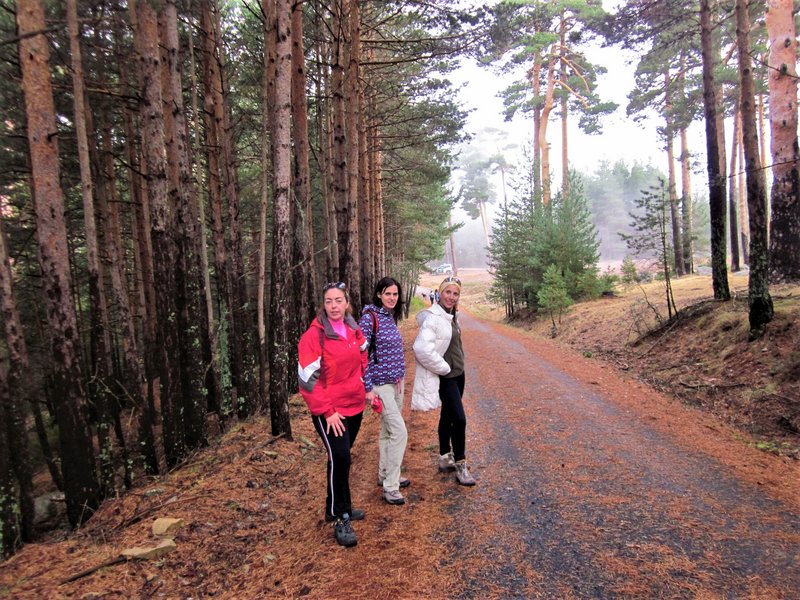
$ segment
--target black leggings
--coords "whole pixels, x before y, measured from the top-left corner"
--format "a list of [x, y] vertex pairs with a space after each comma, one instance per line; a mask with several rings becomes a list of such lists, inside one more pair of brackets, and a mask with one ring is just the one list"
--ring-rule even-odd
[[464, 460], [465, 456], [465, 443], [466, 417], [462, 401], [465, 384], [465, 375], [463, 374], [453, 378], [440, 377], [439, 394], [442, 405], [438, 427], [440, 454], [444, 455], [452, 450], [455, 461]]
[[352, 514], [352, 508], [349, 483], [349, 474], [351, 462], [351, 456], [350, 451], [358, 434], [361, 425], [363, 412], [349, 417], [343, 417], [344, 431], [341, 436], [326, 433], [327, 422], [324, 416], [316, 415], [312, 417], [313, 423], [322, 440], [327, 453], [327, 480], [326, 517], [342, 517], [345, 513]]

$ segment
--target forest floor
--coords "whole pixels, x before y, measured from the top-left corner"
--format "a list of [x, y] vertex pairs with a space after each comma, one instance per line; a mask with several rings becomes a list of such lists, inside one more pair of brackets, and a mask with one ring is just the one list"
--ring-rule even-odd
[[[712, 303], [710, 277], [690, 276], [675, 283], [676, 302], [684, 315], [673, 324], [636, 340], [653, 319], [638, 289], [571, 308], [563, 317], [552, 340], [549, 320], [503, 325], [498, 309], [485, 300], [487, 274], [461, 270], [467, 359], [468, 456], [479, 481], [475, 488], [461, 488], [435, 469], [437, 411], [420, 413], [407, 410], [414, 365], [410, 353], [405, 415], [410, 435], [403, 470], [412, 481], [403, 507], [386, 506], [376, 485], [378, 417], [368, 411], [354, 451], [351, 484], [356, 505], [366, 510], [368, 518], [355, 524], [360, 544], [348, 550], [336, 546], [322, 509], [325, 456], [300, 397], [291, 399], [293, 440], [271, 438], [267, 417], [239, 423], [172, 472], [160, 478], [144, 479], [120, 499], [106, 501], [81, 530], [53, 530], [0, 565], [0, 598], [472, 598], [616, 598], [790, 598], [800, 587], [795, 569], [800, 543], [800, 499], [799, 288], [773, 288], [777, 315], [764, 340], [747, 343], [746, 277], [730, 278], [738, 299], [728, 303]], [[123, 549], [158, 545], [150, 526], [157, 517], [182, 518], [172, 551], [148, 560], [119, 560]], [[408, 352], [417, 328], [412, 319], [401, 324]], [[659, 295], [657, 282], [643, 288], [652, 303]], [[437, 284], [439, 278], [423, 278], [422, 286]]]

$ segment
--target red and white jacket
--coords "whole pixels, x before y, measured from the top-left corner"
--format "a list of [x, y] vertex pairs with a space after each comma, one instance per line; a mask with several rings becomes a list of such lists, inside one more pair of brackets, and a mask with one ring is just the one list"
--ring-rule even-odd
[[367, 364], [367, 351], [368, 343], [358, 325], [350, 314], [345, 317], [347, 338], [343, 339], [337, 336], [324, 313], [313, 320], [308, 330], [302, 335], [298, 344], [298, 372], [300, 392], [312, 414], [327, 417], [338, 411], [342, 416], [353, 416], [363, 411], [365, 406], [365, 388], [363, 379]]

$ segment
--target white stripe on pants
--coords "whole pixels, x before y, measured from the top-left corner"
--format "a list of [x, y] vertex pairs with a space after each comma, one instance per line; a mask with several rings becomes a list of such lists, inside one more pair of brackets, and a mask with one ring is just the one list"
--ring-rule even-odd
[[373, 391], [380, 397], [383, 403], [383, 410], [381, 414], [381, 425], [379, 437], [379, 469], [378, 478], [383, 481], [383, 488], [387, 491], [395, 491], [399, 489], [401, 466], [407, 442], [407, 430], [402, 415], [403, 393], [404, 382], [402, 378], [398, 384], [390, 384], [375, 386]]

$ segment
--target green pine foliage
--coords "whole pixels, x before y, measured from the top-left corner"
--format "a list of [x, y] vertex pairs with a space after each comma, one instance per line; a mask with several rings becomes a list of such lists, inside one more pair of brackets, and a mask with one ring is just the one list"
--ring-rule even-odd
[[561, 323], [561, 316], [564, 310], [574, 303], [567, 292], [567, 284], [558, 265], [552, 264], [545, 271], [542, 284], [537, 293], [537, 297], [540, 309], [546, 311], [550, 316], [553, 326], [556, 327], [555, 315], [558, 314], [558, 322]]
[[671, 238], [670, 234], [671, 228], [669, 206], [669, 196], [666, 181], [662, 179], [659, 185], [643, 191], [636, 202], [637, 211], [630, 213], [631, 220], [630, 227], [633, 233], [620, 235], [633, 255], [646, 260], [657, 269], [658, 277], [665, 282], [665, 294], [669, 317], [677, 312], [671, 288], [671, 270], [673, 266], [670, 261], [673, 255], [670, 243]]
[[518, 308], [539, 309], [543, 296], [550, 302], [556, 302], [550, 291], [541, 297], [539, 293], [546, 284], [546, 272], [553, 267], [557, 268], [570, 302], [596, 297], [605, 287], [598, 272], [599, 244], [580, 176], [571, 170], [569, 195], [557, 194], [551, 204], [544, 206], [532, 193], [532, 176], [528, 177], [527, 192], [522, 198], [511, 202], [508, 210], [496, 224], [490, 251], [495, 280], [492, 289], [492, 297], [505, 303], [507, 316], [512, 317]]

